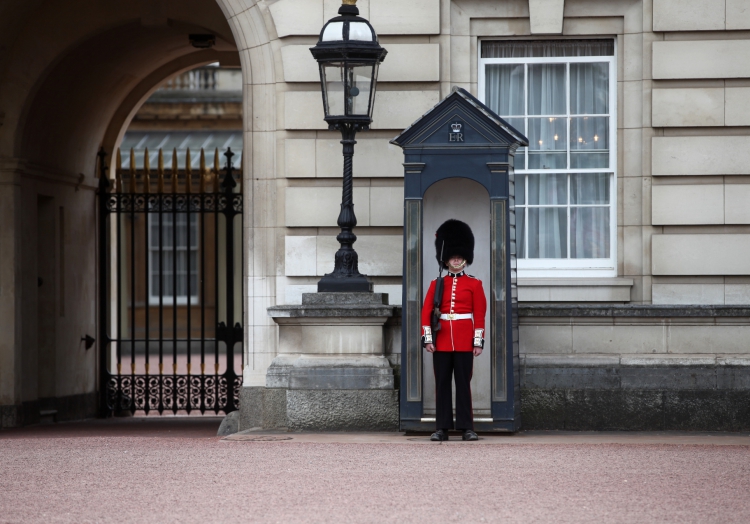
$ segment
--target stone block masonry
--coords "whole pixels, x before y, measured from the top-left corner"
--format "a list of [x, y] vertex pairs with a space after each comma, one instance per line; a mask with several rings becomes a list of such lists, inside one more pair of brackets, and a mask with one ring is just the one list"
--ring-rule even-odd
[[[681, 347], [671, 346], [670, 353], [652, 354], [629, 354], [579, 353], [574, 342], [570, 354], [524, 354], [521, 358], [521, 400], [523, 429], [607, 430], [657, 430], [742, 431], [750, 429], [750, 354], [718, 354], [680, 353]], [[748, 314], [747, 307], [674, 307], [640, 306], [600, 307], [594, 306], [558, 307], [526, 306], [520, 309], [526, 325], [554, 319], [572, 325], [608, 318], [615, 324], [652, 324], [656, 322], [666, 326], [704, 325], [710, 327], [706, 322], [745, 322]], [[641, 347], [635, 336], [630, 341], [634, 348]]]

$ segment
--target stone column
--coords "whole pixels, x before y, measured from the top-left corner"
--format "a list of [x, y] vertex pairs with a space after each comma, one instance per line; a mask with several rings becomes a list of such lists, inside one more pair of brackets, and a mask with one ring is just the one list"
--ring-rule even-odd
[[395, 387], [393, 368], [384, 353], [384, 324], [394, 315], [394, 307], [388, 305], [387, 293], [303, 293], [302, 305], [281, 305], [268, 308], [268, 314], [279, 326], [279, 353], [268, 368], [264, 393], [255, 399], [255, 407], [246, 411], [243, 427], [254, 426], [266, 429], [314, 430], [396, 430], [398, 426], [398, 393]]

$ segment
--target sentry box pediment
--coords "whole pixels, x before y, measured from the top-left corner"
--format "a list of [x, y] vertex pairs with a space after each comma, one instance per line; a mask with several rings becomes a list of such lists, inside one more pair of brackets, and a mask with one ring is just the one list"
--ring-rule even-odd
[[404, 247], [401, 392], [401, 430], [434, 430], [435, 402], [431, 355], [422, 350], [420, 313], [426, 290], [438, 272], [434, 246], [434, 232], [441, 223], [451, 217], [461, 220], [471, 225], [475, 238], [475, 259], [468, 273], [482, 280], [489, 306], [486, 321], [485, 352], [475, 359], [472, 392], [475, 426], [478, 431], [516, 431], [520, 425], [515, 238], [516, 232], [513, 165], [516, 148], [529, 145], [527, 138], [463, 89], [455, 88], [449, 95], [390, 142], [403, 148], [405, 159]]
[[[490, 109], [462, 88], [453, 88], [451, 94], [421, 117], [390, 142], [405, 149], [430, 148], [437, 147], [443, 149], [447, 143], [461, 149], [468, 147], [503, 147], [515, 149], [520, 145], [529, 145], [525, 136], [497, 115]], [[445, 134], [447, 124], [449, 133]]]
[[451, 94], [425, 114], [390, 142], [403, 148], [405, 157], [405, 198], [421, 198], [429, 186], [445, 177], [468, 177], [485, 186], [492, 197], [508, 197], [507, 188], [500, 178], [491, 176], [493, 172], [512, 172], [515, 152], [518, 147], [528, 146], [528, 139], [464, 89], [454, 88]]

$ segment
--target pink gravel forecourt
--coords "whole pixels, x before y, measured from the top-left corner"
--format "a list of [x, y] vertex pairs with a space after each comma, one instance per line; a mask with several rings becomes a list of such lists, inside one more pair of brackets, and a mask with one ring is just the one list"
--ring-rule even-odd
[[391, 433], [311, 434], [289, 433], [242, 433], [223, 439], [215, 436], [220, 417], [149, 417], [143, 421], [137, 418], [50, 425], [0, 431], [0, 523], [161, 522], [267, 522], [271, 523], [396, 522], [668, 523], [750, 523], [750, 437], [746, 434], [524, 432], [512, 436], [482, 435], [480, 442], [468, 443], [455, 439], [443, 444], [429, 442], [427, 437]]

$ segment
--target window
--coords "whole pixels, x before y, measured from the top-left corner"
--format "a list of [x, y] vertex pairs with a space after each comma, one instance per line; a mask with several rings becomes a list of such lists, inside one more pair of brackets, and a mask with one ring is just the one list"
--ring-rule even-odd
[[530, 146], [517, 150], [515, 158], [517, 247], [519, 276], [616, 276], [616, 122], [614, 40], [564, 40], [560, 41], [482, 41], [479, 74], [479, 99], [529, 138]]
[[[189, 293], [191, 305], [198, 303], [198, 218], [196, 214], [191, 214], [189, 228], [187, 213], [164, 213], [161, 217], [162, 235], [160, 248], [159, 225], [159, 214], [149, 214], [149, 304], [159, 304], [160, 298], [164, 304], [169, 305], [175, 302], [179, 305], [186, 305]], [[189, 282], [188, 279], [188, 260], [189, 262]], [[162, 255], [160, 268], [160, 250]]]

